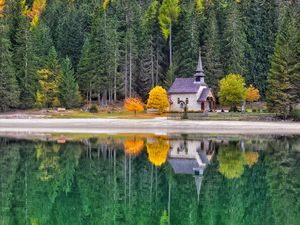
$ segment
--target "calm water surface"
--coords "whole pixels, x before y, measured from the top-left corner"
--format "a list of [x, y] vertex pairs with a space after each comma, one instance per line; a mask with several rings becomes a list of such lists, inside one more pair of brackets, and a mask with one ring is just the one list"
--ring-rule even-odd
[[50, 225], [54, 224], [65, 225], [89, 224], [98, 225], [114, 224], [153, 225], [163, 224], [240, 225], [300, 225], [300, 136], [233, 136], [201, 135], [171, 135], [167, 136], [147, 135], [79, 135], [56, 134], [20, 138], [0, 137], [0, 225]]

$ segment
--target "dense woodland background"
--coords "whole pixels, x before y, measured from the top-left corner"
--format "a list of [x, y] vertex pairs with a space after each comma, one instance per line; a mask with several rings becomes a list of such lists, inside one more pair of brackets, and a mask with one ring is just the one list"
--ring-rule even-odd
[[53, 107], [58, 106], [77, 107], [85, 101], [97, 100], [102, 105], [131, 96], [138, 96], [145, 100], [150, 89], [157, 85], [162, 85], [167, 89], [176, 77], [192, 77], [195, 69], [200, 47], [207, 77], [206, 82], [217, 92], [220, 79], [230, 73], [238, 73], [244, 77], [248, 85], [252, 84], [259, 89], [263, 99], [268, 100], [269, 108], [274, 111], [290, 107], [299, 100], [300, 92], [300, 50], [300, 14], [298, 1], [268, 0], [151, 0], [83, 0], [12, 0], [0, 0], [0, 80], [0, 109], [4, 111], [14, 108]]

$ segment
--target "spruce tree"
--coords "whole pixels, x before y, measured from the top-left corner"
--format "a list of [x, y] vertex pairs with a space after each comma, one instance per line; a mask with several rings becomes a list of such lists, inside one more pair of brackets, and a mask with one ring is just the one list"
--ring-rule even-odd
[[163, 0], [162, 4], [160, 8], [159, 15], [158, 20], [159, 18], [159, 24], [160, 24], [163, 36], [166, 40], [169, 39], [169, 62], [171, 68], [173, 62], [172, 57], [172, 37], [173, 39], [172, 32], [173, 25], [176, 21], [177, 22], [180, 12], [179, 0]]
[[70, 108], [74, 108], [79, 107], [81, 102], [81, 98], [79, 90], [79, 87], [75, 79], [74, 74], [74, 70], [73, 70], [71, 61], [68, 57], [63, 61], [62, 66], [62, 78], [59, 87], [59, 96], [60, 102], [63, 107]]
[[149, 91], [157, 85], [161, 83], [161, 79], [163, 78], [163, 51], [164, 41], [161, 34], [158, 19], [160, 4], [158, 0], [153, 0], [146, 10], [145, 15], [143, 19], [142, 34], [142, 39], [139, 44], [140, 53], [141, 57], [141, 70], [139, 79], [141, 84], [139, 86], [143, 88], [140, 90], [137, 89], [138, 94], [144, 99], [146, 99], [148, 95]]
[[[105, 13], [102, 8], [98, 8], [94, 15], [93, 22], [90, 33], [87, 38], [86, 42], [84, 45], [83, 54], [79, 65], [78, 72], [78, 79], [80, 87], [84, 87], [88, 86], [88, 95], [90, 101], [93, 94], [97, 96], [99, 104], [102, 103], [106, 105], [107, 93], [109, 89], [109, 80], [111, 77], [109, 76], [112, 66], [110, 63], [111, 61], [110, 56], [112, 55], [110, 51], [109, 44], [109, 38], [107, 37], [106, 22]], [[103, 100], [101, 103], [101, 98]], [[86, 92], [86, 90], [82, 90]]]
[[76, 75], [78, 81], [79, 87], [81, 92], [85, 94], [87, 102], [90, 102], [93, 89], [92, 86], [92, 73], [90, 73], [90, 53], [91, 49], [90, 46], [91, 44], [88, 37], [85, 40], [85, 42], [82, 50], [81, 57], [80, 61], [78, 65], [78, 69]]
[[224, 73], [221, 61], [221, 50], [219, 28], [215, 8], [208, 8], [207, 22], [207, 26], [205, 30], [204, 37], [204, 44], [202, 52], [203, 56], [203, 60], [206, 77], [206, 82], [214, 91], [216, 93], [218, 92], [219, 82], [224, 75]]
[[249, 49], [247, 50], [247, 54], [249, 73], [249, 78], [248, 83], [254, 84], [259, 89], [264, 98], [267, 84], [267, 76], [270, 69], [271, 63], [271, 59], [273, 54], [278, 25], [277, 12], [276, 0], [263, 1], [257, 0], [251, 0], [249, 1], [242, 1], [242, 12], [244, 16], [244, 22], [246, 26], [247, 41], [249, 44]]
[[225, 74], [236, 73], [240, 74], [246, 78], [246, 82], [248, 81], [247, 77], [248, 73], [247, 66], [247, 61], [245, 55], [248, 46], [246, 37], [245, 28], [242, 21], [240, 9], [240, 5], [234, 1], [229, 1], [226, 11], [227, 12], [223, 36], [224, 40], [223, 57], [223, 63], [225, 67]]
[[16, 70], [17, 77], [18, 83], [21, 88], [20, 97], [20, 108], [29, 108], [33, 107], [35, 100], [35, 92], [37, 87], [36, 70], [34, 55], [33, 50], [34, 42], [33, 44], [31, 38], [30, 25], [30, 21], [26, 16], [22, 15], [26, 7], [27, 6], [23, 5], [22, 6], [19, 12], [15, 12], [22, 14], [21, 18], [18, 25], [18, 29], [16, 35], [16, 42], [14, 46], [14, 62]]
[[176, 28], [175, 33], [174, 31], [175, 36], [174, 41], [174, 56], [175, 60], [178, 64], [176, 65], [177, 69], [175, 73], [181, 77], [192, 77], [195, 71], [197, 62], [199, 55], [199, 48], [200, 44], [199, 35], [201, 27], [200, 26], [203, 15], [198, 12], [196, 6], [194, 2], [190, 2], [181, 6], [181, 11]]
[[16, 81], [16, 77], [12, 61], [12, 55], [10, 51], [11, 44], [9, 38], [8, 33], [8, 29], [5, 11], [6, 9], [4, 4], [2, 12], [1, 10], [0, 23], [0, 82], [0, 111], [6, 111], [12, 108], [16, 108], [20, 102], [18, 100], [19, 96], [19, 89]]
[[86, 30], [88, 20], [85, 15], [83, 9], [76, 7], [74, 2], [68, 2], [67, 8], [68, 10], [63, 16], [60, 20], [58, 25], [55, 31], [57, 38], [56, 42], [57, 50], [60, 56], [64, 57], [68, 56], [71, 59], [73, 66], [76, 66], [79, 62], [81, 54], [81, 50], [83, 46], [84, 42], [84, 37]]
[[269, 110], [278, 114], [286, 119], [293, 107], [293, 105], [299, 102], [300, 84], [300, 72], [299, 67], [300, 58], [299, 47], [300, 41], [299, 12], [299, 8], [295, 7], [292, 3], [287, 9], [282, 23], [276, 43], [275, 50], [271, 65], [271, 68], [268, 79], [268, 84], [267, 101]]

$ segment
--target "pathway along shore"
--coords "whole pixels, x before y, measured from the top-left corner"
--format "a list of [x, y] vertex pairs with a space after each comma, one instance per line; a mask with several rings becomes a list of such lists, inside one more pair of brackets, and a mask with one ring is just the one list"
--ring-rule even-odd
[[0, 119], [0, 132], [37, 132], [70, 133], [152, 133], [156, 134], [179, 133], [227, 134], [300, 134], [300, 123], [284, 122], [270, 122], [224, 121], [196, 121], [168, 120], [164, 118], [157, 118], [155, 119]]

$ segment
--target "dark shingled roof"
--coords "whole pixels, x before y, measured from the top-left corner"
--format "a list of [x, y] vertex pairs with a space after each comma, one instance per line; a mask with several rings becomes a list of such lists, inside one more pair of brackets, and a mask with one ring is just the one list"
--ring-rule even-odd
[[194, 169], [198, 169], [200, 167], [195, 159], [169, 159], [168, 161], [173, 169], [176, 175], [177, 174], [192, 174], [194, 173]]
[[199, 83], [194, 83], [194, 78], [176, 78], [174, 82], [170, 88], [168, 92], [169, 94], [173, 94], [190, 93], [197, 93], [199, 89], [200, 85]]
[[205, 102], [208, 96], [210, 89], [208, 88], [204, 88], [202, 91], [202, 92], [200, 96], [197, 101], [200, 102]]

